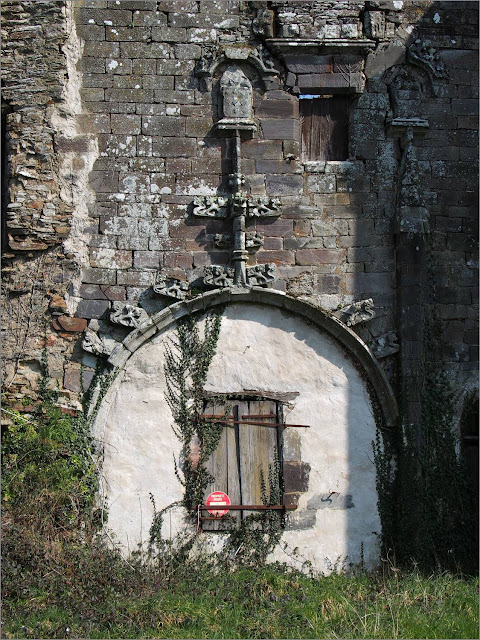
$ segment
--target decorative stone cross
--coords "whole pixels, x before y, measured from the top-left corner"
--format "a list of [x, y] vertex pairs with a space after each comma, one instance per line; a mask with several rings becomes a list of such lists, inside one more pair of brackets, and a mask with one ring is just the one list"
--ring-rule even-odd
[[205, 268], [204, 283], [212, 286], [223, 287], [234, 285], [240, 286], [265, 285], [275, 280], [275, 264], [263, 264], [246, 267], [249, 252], [263, 246], [263, 235], [253, 232], [246, 232], [246, 218], [279, 217], [281, 206], [279, 199], [266, 196], [256, 197], [249, 196], [242, 188], [246, 181], [241, 172], [241, 131], [253, 130], [254, 124], [252, 117], [252, 92], [250, 82], [239, 66], [225, 71], [221, 84], [224, 118], [218, 122], [218, 128], [232, 132], [233, 148], [232, 159], [234, 172], [229, 176], [228, 184], [232, 193], [224, 196], [196, 196], [193, 202], [193, 216], [232, 219], [232, 236], [226, 236], [218, 233], [214, 240], [217, 247], [232, 245], [232, 256], [233, 268], [213, 265]]

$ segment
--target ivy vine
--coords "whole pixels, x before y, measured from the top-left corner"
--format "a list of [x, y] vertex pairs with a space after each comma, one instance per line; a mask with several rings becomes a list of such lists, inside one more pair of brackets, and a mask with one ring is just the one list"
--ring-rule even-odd
[[[184, 489], [184, 495], [181, 503], [175, 503], [160, 511], [156, 510], [154, 496], [150, 496], [155, 511], [150, 531], [149, 553], [169, 554], [173, 557], [185, 557], [193, 546], [195, 536], [180, 535], [174, 544], [162, 538], [163, 519], [168, 510], [180, 504], [185, 508], [192, 521], [197, 523], [199, 505], [203, 504], [206, 488], [215, 481], [207, 468], [207, 461], [218, 446], [224, 428], [223, 417], [215, 419], [204, 416], [205, 388], [208, 371], [216, 350], [221, 324], [221, 311], [206, 316], [202, 338], [196, 316], [189, 316], [179, 323], [177, 330], [167, 347], [164, 369], [166, 381], [166, 400], [170, 408], [174, 422], [173, 431], [182, 444], [179, 460], [174, 459], [175, 472]], [[266, 558], [279, 542], [284, 526], [284, 514], [276, 510], [266, 510], [243, 518], [239, 525], [229, 529], [229, 536], [222, 557], [224, 562], [254, 566], [265, 562]], [[276, 449], [273, 464], [269, 465], [268, 479], [261, 472], [261, 498], [264, 506], [280, 504], [283, 491], [283, 479], [279, 455]], [[224, 516], [227, 525], [237, 523], [232, 517]], [[230, 412], [230, 407], [226, 406], [224, 412], [225, 419]]]

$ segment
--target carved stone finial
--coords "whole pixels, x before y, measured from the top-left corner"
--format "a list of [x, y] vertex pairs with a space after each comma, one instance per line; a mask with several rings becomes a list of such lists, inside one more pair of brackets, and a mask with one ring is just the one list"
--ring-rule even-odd
[[281, 203], [279, 199], [269, 197], [261, 196], [259, 197], [250, 199], [248, 203], [248, 217], [278, 217], [281, 213]]
[[102, 336], [98, 334], [93, 330], [86, 327], [82, 343], [82, 348], [86, 351], [96, 356], [108, 356], [112, 353], [114, 349], [119, 343], [109, 336]]
[[412, 64], [419, 66], [425, 70], [431, 81], [435, 78], [438, 79], [446, 79], [448, 75], [446, 67], [442, 59], [440, 58], [436, 49], [431, 46], [430, 41], [423, 42], [418, 38], [413, 44], [408, 47], [407, 52], [407, 60]]
[[268, 263], [266, 264], [261, 264], [249, 267], [247, 267], [247, 282], [249, 286], [265, 286], [276, 280], [276, 265], [273, 263]]
[[367, 300], [360, 301], [347, 306], [334, 312], [334, 315], [348, 326], [352, 326], [361, 322], [365, 322], [374, 318], [376, 314], [374, 310], [374, 303], [373, 299], [365, 299]]
[[228, 198], [219, 196], [194, 196], [192, 215], [199, 217], [205, 217], [226, 218], [228, 215], [227, 204], [228, 206]]
[[148, 319], [148, 314], [142, 308], [138, 307], [118, 301], [113, 302], [113, 310], [110, 316], [110, 321], [119, 324], [129, 327], [136, 328], [145, 320]]
[[234, 283], [234, 269], [230, 267], [226, 267], [217, 265], [204, 266], [204, 284], [221, 288], [232, 286]]
[[189, 287], [188, 283], [182, 280], [175, 278], [169, 278], [158, 272], [156, 279], [156, 283], [153, 286], [153, 291], [158, 294], [181, 300], [185, 299], [187, 295]]
[[381, 336], [380, 336], [370, 343], [369, 346], [372, 351], [377, 358], [380, 359], [393, 354], [399, 351], [398, 337], [392, 330], [386, 334]]

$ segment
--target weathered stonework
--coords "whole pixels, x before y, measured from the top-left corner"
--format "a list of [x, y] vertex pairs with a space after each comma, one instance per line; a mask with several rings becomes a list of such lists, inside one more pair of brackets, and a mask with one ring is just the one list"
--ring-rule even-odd
[[[27, 0], [2, 1], [2, 97], [4, 198], [2, 203], [4, 392], [12, 405], [21, 408], [25, 395], [35, 401], [42, 347], [47, 347], [50, 371], [60, 391], [60, 403], [66, 410], [78, 407], [81, 367], [88, 385], [98, 358], [120, 367], [152, 330], [148, 320], [179, 300], [189, 304], [202, 292], [221, 287], [228, 303], [232, 284], [253, 297], [258, 285], [312, 304], [350, 327], [380, 362], [410, 423], [418, 421], [423, 361], [434, 361], [445, 370], [458, 396], [459, 414], [465, 393], [478, 386], [478, 213], [477, 208], [478, 18], [476, 2], [274, 0], [268, 3], [233, 0]], [[349, 97], [348, 156], [341, 160], [305, 160], [299, 96], [320, 95]], [[302, 489], [291, 487], [288, 499], [299, 506], [298, 526], [307, 531], [319, 524], [302, 501]], [[433, 318], [436, 324], [438, 353], [431, 353], [424, 345]], [[301, 463], [292, 440], [288, 463]]]

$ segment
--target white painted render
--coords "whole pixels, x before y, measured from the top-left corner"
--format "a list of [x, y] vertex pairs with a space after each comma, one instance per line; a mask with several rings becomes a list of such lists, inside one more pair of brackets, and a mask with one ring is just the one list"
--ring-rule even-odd
[[[366, 567], [373, 567], [378, 560], [380, 524], [377, 507], [376, 476], [372, 452], [372, 441], [375, 437], [375, 422], [365, 383], [351, 360], [334, 341], [304, 320], [273, 307], [236, 303], [227, 307], [224, 313], [217, 351], [209, 371], [206, 390], [221, 393], [238, 393], [253, 390], [267, 397], [272, 393], [298, 394], [289, 402], [285, 412], [287, 424], [309, 424], [310, 428], [296, 429], [300, 438], [302, 462], [307, 462], [311, 468], [308, 492], [302, 494], [297, 511], [290, 518], [296, 519], [313, 512], [306, 505], [314, 495], [336, 493], [350, 496], [354, 506], [347, 509], [323, 508], [316, 511], [316, 522], [313, 528], [285, 531], [281, 540], [288, 545], [288, 553], [297, 547], [302, 559], [310, 560], [315, 570], [327, 573], [333, 564], [346, 565], [364, 560]], [[96, 427], [96, 435], [104, 443], [103, 484], [109, 511], [108, 528], [128, 553], [147, 542], [153, 513], [149, 493], [154, 495], [157, 511], [182, 498], [183, 488], [174, 472], [174, 457], [178, 460], [180, 444], [173, 432], [171, 413], [165, 399], [165, 381], [164, 372], [165, 346], [176, 328], [172, 326], [141, 346], [130, 358], [105, 397]], [[163, 534], [167, 537], [185, 529], [184, 511], [178, 506], [166, 515]], [[280, 545], [272, 558], [299, 566], [299, 562], [283, 551]], [[218, 543], [222, 534], [201, 533], [205, 543]]]

